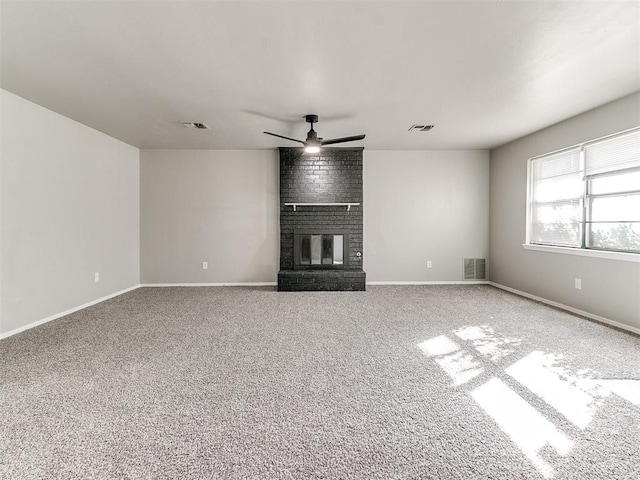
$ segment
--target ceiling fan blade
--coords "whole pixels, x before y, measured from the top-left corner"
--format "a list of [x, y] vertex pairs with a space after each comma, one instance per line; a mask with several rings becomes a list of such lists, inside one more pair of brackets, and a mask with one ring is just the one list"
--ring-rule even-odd
[[321, 145], [327, 145], [339, 143], [349, 142], [354, 141], [361, 140], [365, 138], [364, 134], [360, 135], [345, 137], [324, 140], [321, 143]]
[[295, 139], [277, 134], [265, 131], [263, 133], [277, 137], [285, 139], [296, 142], [303, 143], [303, 144], [305, 143], [304, 141]]

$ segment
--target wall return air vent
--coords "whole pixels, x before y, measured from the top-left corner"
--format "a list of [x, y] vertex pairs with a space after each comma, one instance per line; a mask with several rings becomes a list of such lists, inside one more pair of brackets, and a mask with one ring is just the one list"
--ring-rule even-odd
[[479, 258], [466, 258], [463, 260], [464, 274], [464, 280], [486, 280], [486, 259]]

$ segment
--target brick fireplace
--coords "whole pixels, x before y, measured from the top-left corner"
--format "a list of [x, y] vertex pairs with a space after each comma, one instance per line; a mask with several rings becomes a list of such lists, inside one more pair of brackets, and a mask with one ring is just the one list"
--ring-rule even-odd
[[302, 148], [280, 148], [280, 270], [278, 274], [278, 291], [335, 290], [365, 291], [365, 273], [362, 269], [363, 225], [362, 163], [363, 148], [325, 148], [318, 154], [305, 154]]

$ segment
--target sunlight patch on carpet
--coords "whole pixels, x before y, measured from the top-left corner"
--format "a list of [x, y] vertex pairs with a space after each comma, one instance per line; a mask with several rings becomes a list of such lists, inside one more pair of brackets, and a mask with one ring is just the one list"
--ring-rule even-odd
[[551, 478], [554, 473], [553, 467], [541, 457], [540, 452], [548, 445], [552, 446], [559, 455], [566, 455], [574, 443], [561, 432], [548, 420], [526, 401], [500, 380], [495, 377], [471, 392], [471, 396], [500, 427], [520, 449], [545, 478]]
[[460, 349], [460, 347], [454, 342], [444, 335], [442, 335], [426, 341], [417, 346], [427, 355], [431, 357], [433, 356], [450, 354]]
[[637, 406], [640, 406], [640, 380], [619, 380], [599, 380], [600, 385], [609, 391], [614, 393], [624, 399]]
[[584, 429], [592, 420], [597, 410], [603, 403], [602, 398], [608, 396], [609, 392], [605, 390], [593, 379], [579, 377], [565, 368], [558, 366], [557, 362], [562, 359], [562, 355], [546, 354], [540, 351], [534, 351], [505, 370], [507, 374], [511, 376], [555, 409], [580, 429]]
[[453, 386], [459, 386], [464, 384], [483, 373], [484, 370], [478, 362], [468, 353], [460, 350], [459, 346], [447, 337], [443, 335], [426, 341], [417, 346], [429, 357], [436, 357], [435, 361], [450, 377], [454, 381]]
[[482, 326], [469, 326], [461, 328], [454, 332], [460, 339], [470, 341], [476, 350], [482, 355], [489, 358], [495, 362], [515, 352], [514, 347], [520, 345], [522, 341], [520, 339], [501, 337], [496, 335], [492, 327], [484, 325]]
[[[417, 345], [425, 355], [433, 359], [454, 382], [452, 386], [459, 387], [476, 378], [475, 385], [481, 384], [469, 392], [471, 397], [514, 443], [544, 477], [551, 479], [554, 475], [554, 456], [549, 449], [553, 449], [559, 457], [567, 455], [578, 438], [572, 439], [551, 421], [555, 410], [580, 430], [586, 429], [612, 393], [636, 406], [640, 406], [640, 379], [602, 379], [599, 373], [587, 368], [576, 371], [564, 365], [565, 359], [563, 355], [534, 350], [502, 369], [495, 364], [514, 354], [522, 343], [520, 339], [500, 336], [488, 325], [462, 327], [446, 335], [439, 335]], [[544, 403], [529, 402], [515, 391], [523, 387]]]
[[470, 354], [461, 351], [435, 359], [436, 363], [454, 380], [453, 386], [459, 386], [464, 384], [483, 373], [485, 371], [481, 366]]

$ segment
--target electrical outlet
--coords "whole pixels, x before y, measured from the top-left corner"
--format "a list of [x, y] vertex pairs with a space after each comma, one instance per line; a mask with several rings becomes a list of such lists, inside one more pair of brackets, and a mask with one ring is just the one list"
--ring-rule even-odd
[[575, 289], [581, 290], [582, 286], [581, 283], [581, 279], [579, 278], [575, 278]]
[[431, 261], [427, 261], [427, 267], [428, 269], [432, 268], [432, 263]]
[[202, 268], [203, 270], [207, 270], [208, 268], [208, 262], [202, 262]]
[[99, 283], [100, 279], [100, 277], [99, 272], [95, 272], [94, 275], [94, 281], [95, 283]]

